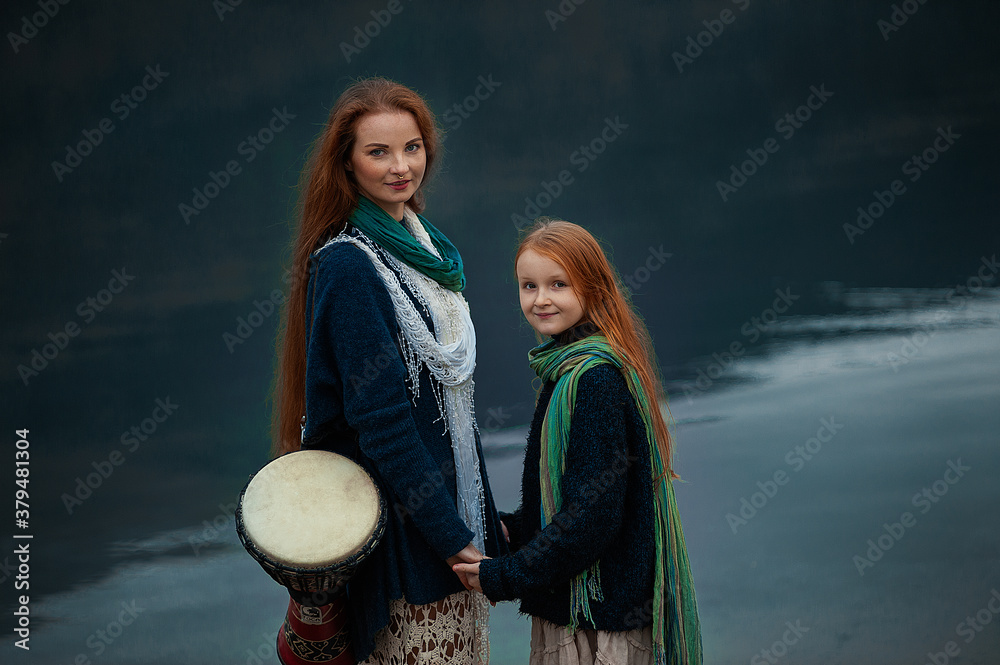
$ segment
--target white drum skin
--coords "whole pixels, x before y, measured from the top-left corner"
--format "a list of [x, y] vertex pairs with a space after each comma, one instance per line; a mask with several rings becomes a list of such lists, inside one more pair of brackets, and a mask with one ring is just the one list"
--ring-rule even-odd
[[359, 552], [375, 531], [380, 515], [380, 501], [378, 491], [368, 474], [359, 466], [345, 457], [328, 451], [304, 450], [284, 455], [269, 463], [255, 475], [246, 488], [241, 506], [245, 534], [259, 550], [277, 563], [300, 568], [321, 568], [339, 563]]

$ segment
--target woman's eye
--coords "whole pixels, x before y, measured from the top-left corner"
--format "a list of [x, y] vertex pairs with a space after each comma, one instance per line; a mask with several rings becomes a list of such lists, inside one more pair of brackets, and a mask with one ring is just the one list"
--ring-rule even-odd
[[419, 144], [411, 144], [406, 147], [406, 151], [411, 152], [416, 152], [420, 148]]
[[382, 156], [385, 152], [383, 149], [378, 148], [371, 150], [370, 155], [376, 157]]

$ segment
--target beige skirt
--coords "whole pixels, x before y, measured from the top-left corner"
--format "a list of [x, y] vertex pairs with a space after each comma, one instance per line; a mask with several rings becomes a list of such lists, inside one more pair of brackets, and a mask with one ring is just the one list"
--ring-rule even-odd
[[579, 630], [573, 635], [566, 628], [534, 616], [532, 624], [529, 665], [652, 665], [655, 661], [651, 626], [625, 632], [615, 632], [595, 630]]
[[399, 599], [391, 602], [389, 624], [376, 634], [374, 651], [361, 665], [421, 665], [425, 664], [486, 665], [489, 661], [488, 621], [490, 604], [482, 594], [472, 591], [463, 591], [451, 595], [435, 603], [415, 606]]

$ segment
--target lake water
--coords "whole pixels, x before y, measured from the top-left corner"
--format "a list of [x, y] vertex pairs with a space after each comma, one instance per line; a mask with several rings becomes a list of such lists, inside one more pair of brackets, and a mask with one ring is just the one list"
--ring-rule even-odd
[[[698, 594], [707, 663], [921, 664], [930, 662], [992, 665], [1000, 661], [1000, 535], [993, 512], [1000, 498], [1000, 291], [984, 289], [976, 296], [947, 299], [944, 291], [854, 291], [842, 293], [844, 314], [782, 318], [768, 328], [766, 338], [729, 362], [726, 345], [685, 367], [685, 380], [670, 385], [677, 447], [675, 466], [685, 481], [676, 487]], [[76, 663], [175, 665], [277, 663], [272, 644], [288, 597], [238, 545], [228, 505], [222, 504], [216, 516], [186, 528], [157, 529], [166, 520], [153, 509], [144, 529], [91, 528], [80, 538], [96, 557], [112, 562], [98, 574], [60, 571], [71, 583], [52, 593], [32, 596], [31, 652], [15, 650], [8, 632], [0, 642], [5, 661], [57, 665]], [[491, 480], [500, 508], [516, 507], [524, 427], [485, 434]], [[493, 664], [526, 662], [528, 625], [511, 604], [501, 604], [492, 615]], [[35, 537], [36, 546], [74, 548], [74, 534], [52, 531]], [[57, 575], [53, 565], [44, 563], [33, 575]]]

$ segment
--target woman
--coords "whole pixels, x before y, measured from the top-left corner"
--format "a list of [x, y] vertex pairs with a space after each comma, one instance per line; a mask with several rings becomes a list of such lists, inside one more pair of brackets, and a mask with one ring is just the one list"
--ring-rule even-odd
[[485, 602], [450, 566], [507, 551], [484, 467], [472, 406], [475, 333], [461, 291], [464, 285], [461, 257], [449, 240], [418, 213], [425, 207], [421, 189], [434, 164], [438, 143], [434, 117], [423, 100], [410, 89], [384, 79], [365, 79], [349, 87], [337, 101], [305, 171], [300, 226], [294, 248], [293, 282], [280, 343], [273, 428], [278, 454], [302, 447], [332, 450], [356, 460], [371, 474], [390, 506], [386, 531], [378, 547], [361, 565], [348, 585], [355, 658], [372, 663], [472, 662], [488, 657]]

